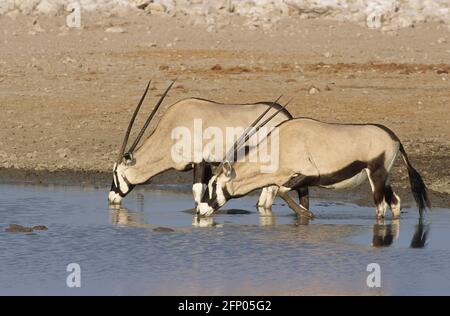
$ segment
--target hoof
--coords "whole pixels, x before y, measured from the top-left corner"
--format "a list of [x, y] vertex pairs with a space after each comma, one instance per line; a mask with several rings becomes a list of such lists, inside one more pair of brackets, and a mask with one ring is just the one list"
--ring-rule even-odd
[[211, 207], [206, 203], [199, 203], [196, 209], [197, 214], [201, 216], [211, 216], [215, 210]]
[[315, 215], [311, 212], [307, 212], [305, 216], [306, 216], [310, 219], [314, 219], [315, 217]]
[[309, 211], [303, 211], [299, 214], [302, 218], [303, 217], [310, 219], [314, 219], [315, 217], [314, 213], [313, 213]]

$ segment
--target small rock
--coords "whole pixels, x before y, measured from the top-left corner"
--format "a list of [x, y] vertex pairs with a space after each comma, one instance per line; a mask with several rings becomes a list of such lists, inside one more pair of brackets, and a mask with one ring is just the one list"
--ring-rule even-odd
[[137, 0], [139, 1], [135, 1], [136, 7], [139, 9], [143, 10], [148, 6], [151, 1], [152, 0]]
[[9, 12], [5, 15], [8, 17], [13, 20], [16, 20], [19, 14], [20, 14], [19, 10], [14, 10]]
[[308, 94], [311, 95], [317, 94], [320, 93], [320, 89], [319, 89], [313, 85], [311, 85], [308, 90]]
[[110, 33], [126, 33], [126, 30], [124, 28], [120, 27], [110, 27], [106, 29], [105, 32]]
[[10, 224], [8, 228], [5, 229], [6, 232], [32, 232], [33, 230], [32, 228], [23, 226], [22, 225], [14, 224]]
[[145, 12], [146, 12], [150, 14], [162, 14], [166, 12], [166, 6], [162, 5], [164, 4], [156, 3], [149, 3], [145, 8]]
[[56, 153], [59, 157], [60, 158], [67, 158], [70, 152], [71, 151], [67, 148], [61, 148], [57, 150]]
[[440, 38], [436, 41], [440, 44], [446, 43], [446, 39], [443, 37]]
[[30, 153], [32, 152], [26, 154], [26, 156], [27, 159], [32, 159], [36, 157], [36, 152], [34, 152]]
[[43, 0], [37, 5], [36, 10], [39, 13], [47, 15], [52, 15], [56, 14], [59, 10], [59, 4], [53, 1], [45, 0]]
[[37, 24], [34, 24], [33, 29], [33, 31], [37, 33], [41, 33], [45, 32], [45, 29], [42, 28], [39, 23], [35, 23]]
[[20, 1], [16, 1], [16, 5], [22, 14], [29, 15], [31, 14], [36, 6], [39, 2], [39, 0], [22, 0]]
[[32, 230], [36, 230], [41, 231], [48, 230], [48, 228], [46, 226], [42, 225], [35, 225], [37, 226], [33, 226], [32, 229]]
[[153, 231], [158, 232], [174, 232], [176, 231], [172, 229], [167, 227], [156, 227], [158, 228], [154, 228]]
[[62, 62], [63, 64], [74, 63], [76, 62], [76, 60], [70, 57], [67, 57], [63, 59]]

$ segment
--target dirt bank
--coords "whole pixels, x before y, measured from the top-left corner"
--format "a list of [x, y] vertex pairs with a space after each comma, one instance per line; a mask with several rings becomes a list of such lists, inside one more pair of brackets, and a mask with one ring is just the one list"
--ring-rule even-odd
[[[56, 174], [82, 174], [80, 181], [88, 182], [101, 175], [98, 183], [105, 185], [130, 115], [130, 111], [139, 98], [147, 80], [153, 77], [154, 87], [146, 104], [147, 112], [170, 78], [179, 78], [176, 86], [167, 99], [166, 105], [190, 96], [207, 98], [222, 102], [248, 102], [273, 99], [281, 93], [296, 97], [289, 109], [294, 114], [332, 122], [371, 122], [384, 124], [396, 132], [404, 144], [414, 164], [423, 175], [431, 190], [442, 193], [450, 193], [449, 139], [450, 63], [450, 41], [448, 28], [440, 24], [423, 24], [393, 32], [371, 30], [348, 23], [319, 20], [301, 20], [283, 19], [271, 28], [250, 30], [239, 17], [231, 16], [228, 24], [214, 30], [189, 24], [186, 17], [171, 17], [129, 13], [122, 15], [83, 15], [81, 29], [65, 28], [65, 17], [0, 17], [0, 24], [0, 177], [1, 181], [32, 180], [35, 173], [44, 182]], [[399, 164], [394, 169], [393, 184], [403, 190], [408, 186], [406, 170]], [[321, 91], [313, 96], [306, 93], [312, 84]], [[449, 199], [440, 193], [442, 203], [448, 204]]]

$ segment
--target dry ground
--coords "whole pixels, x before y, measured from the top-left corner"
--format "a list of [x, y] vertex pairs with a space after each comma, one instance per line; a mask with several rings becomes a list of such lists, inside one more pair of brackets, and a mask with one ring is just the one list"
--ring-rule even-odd
[[[207, 32], [206, 27], [190, 25], [185, 18], [153, 16], [135, 13], [122, 16], [82, 15], [82, 29], [65, 29], [63, 17], [19, 17], [15, 20], [0, 16], [0, 165], [2, 177], [13, 177], [13, 170], [58, 170], [108, 172], [111, 168], [132, 110], [142, 93], [147, 80], [152, 78], [154, 83], [150, 101], [146, 102], [146, 111], [166, 86], [169, 79], [179, 78], [175, 88], [167, 99], [166, 105], [185, 97], [201, 97], [223, 102], [249, 102], [274, 99], [281, 93], [296, 99], [288, 108], [294, 115], [311, 117], [330, 122], [370, 122], [383, 124], [394, 130], [402, 140], [411, 159], [433, 191], [450, 194], [449, 150], [450, 52], [450, 31], [441, 24], [425, 24], [391, 33], [369, 30], [352, 24], [320, 20], [304, 20], [284, 19], [271, 30], [250, 30], [242, 26], [243, 22], [240, 17], [230, 17], [229, 25], [214, 32]], [[393, 182], [406, 189], [406, 170], [396, 167]], [[125, 33], [109, 33], [104, 30], [112, 26], [122, 27]], [[308, 95], [307, 90], [313, 84], [321, 93]]]

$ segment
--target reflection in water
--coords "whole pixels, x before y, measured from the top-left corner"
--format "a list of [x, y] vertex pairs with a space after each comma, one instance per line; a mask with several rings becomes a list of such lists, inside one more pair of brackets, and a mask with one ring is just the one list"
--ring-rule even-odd
[[[163, 194], [145, 191], [144, 212], [140, 212], [140, 206], [132, 195], [125, 202], [125, 208], [107, 208], [103, 192], [73, 188], [41, 188], [0, 185], [0, 271], [8, 271], [0, 274], [0, 295], [55, 295], [205, 295], [244, 295], [251, 293], [258, 295], [380, 295], [450, 295], [450, 243], [446, 242], [450, 235], [450, 208], [426, 214], [436, 223], [429, 232], [427, 227], [418, 221], [415, 210], [409, 209], [401, 218], [401, 235], [395, 240], [395, 231], [399, 231], [397, 222], [386, 221], [390, 229], [379, 223], [376, 230], [372, 207], [365, 208], [354, 205], [323, 204], [317, 208], [317, 219], [307, 226], [294, 226], [297, 217], [286, 207], [278, 205], [273, 217], [258, 217], [253, 207], [255, 197], [245, 197], [233, 202], [233, 206], [252, 212], [222, 211], [211, 218], [200, 219], [201, 225], [207, 222], [224, 224], [222, 229], [191, 227], [192, 213], [184, 209], [193, 205], [189, 194]], [[82, 265], [86, 282], [75, 293], [61, 281], [61, 272], [68, 262], [78, 262]], [[386, 274], [382, 282], [382, 292], [367, 287], [365, 268], [369, 262], [379, 262]], [[32, 236], [2, 232], [10, 222], [29, 226], [43, 223], [50, 230]], [[369, 246], [375, 233], [382, 236], [393, 235], [391, 247], [376, 248]], [[161, 225], [169, 225], [172, 229], [164, 229]], [[258, 225], [273, 223], [267, 228]]]
[[[377, 248], [382, 247], [390, 247], [399, 236], [400, 228], [400, 220], [396, 219], [389, 221], [382, 219], [377, 219], [373, 227], [372, 246]], [[159, 227], [154, 224], [149, 224], [145, 222], [144, 211], [136, 212], [120, 206], [111, 205], [111, 222], [116, 225], [139, 228], [154, 229]], [[423, 220], [419, 219], [418, 223], [415, 227], [415, 231], [410, 244], [410, 248], [424, 248], [429, 234], [429, 224], [424, 224]], [[216, 222], [214, 216], [210, 217], [204, 217], [192, 214], [192, 226], [201, 228], [212, 227], [223, 227], [223, 224]], [[272, 213], [272, 211], [258, 208], [259, 226], [275, 226], [279, 225], [277, 221], [277, 216]], [[304, 217], [298, 217], [295, 222], [295, 226], [305, 225], [309, 225], [311, 219]], [[233, 209], [224, 211], [224, 214], [247, 214], [242, 210], [237, 210]], [[138, 206], [143, 208], [143, 199], [141, 196], [138, 200], [142, 202]]]
[[[391, 224], [385, 224], [384, 219], [379, 219], [373, 226], [373, 232], [372, 247], [388, 247], [392, 245], [394, 240], [399, 238], [399, 231], [400, 223], [399, 219], [392, 220]], [[410, 244], [410, 248], [423, 248], [425, 247], [430, 228], [429, 224], [424, 224], [422, 219], [419, 219], [418, 223], [415, 228], [415, 231]]]
[[111, 222], [116, 225], [126, 226], [129, 227], [148, 228], [152, 229], [156, 226], [147, 224], [144, 221], [144, 213], [131, 211], [126, 208], [116, 205], [110, 205], [111, 213]]
[[413, 248], [424, 248], [425, 246], [430, 227], [429, 224], [423, 224], [423, 221], [420, 217], [418, 224], [416, 227], [415, 232], [411, 241], [410, 247]]
[[142, 212], [144, 211], [144, 195], [141, 193], [136, 192], [135, 195], [136, 201], [139, 208], [139, 211]]
[[399, 219], [392, 220], [391, 224], [385, 224], [385, 219], [377, 219], [375, 224], [373, 226], [373, 232], [372, 247], [388, 247], [392, 245], [393, 241], [399, 237]]
[[220, 227], [223, 225], [218, 224], [215, 222], [213, 217], [205, 217], [194, 214], [192, 218], [192, 226], [195, 227]]
[[277, 224], [276, 217], [270, 209], [259, 207], [257, 206], [258, 213], [260, 226], [273, 226]]
[[311, 219], [305, 216], [299, 216], [296, 221], [295, 225], [297, 226], [304, 225], [309, 225], [311, 220]]

